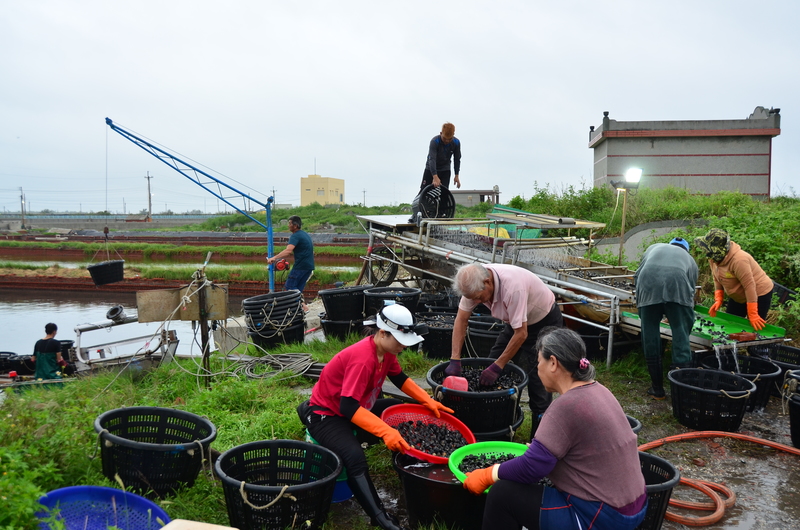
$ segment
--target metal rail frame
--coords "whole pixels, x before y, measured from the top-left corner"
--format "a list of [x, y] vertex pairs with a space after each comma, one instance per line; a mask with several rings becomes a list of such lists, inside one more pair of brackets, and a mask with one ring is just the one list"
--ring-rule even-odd
[[[541, 242], [529, 239], [513, 238], [494, 238], [490, 252], [478, 249], [468, 248], [453, 243], [441, 242], [431, 236], [431, 227], [440, 226], [462, 226], [500, 224], [500, 220], [490, 220], [458, 219], [452, 220], [422, 219], [418, 232], [395, 233], [383, 228], [375, 227], [372, 221], [367, 220], [369, 232], [369, 253], [363, 258], [369, 262], [378, 261], [386, 261], [404, 268], [410, 272], [434, 277], [447, 283], [451, 282], [453, 278], [407, 264], [406, 258], [407, 252], [421, 253], [423, 257], [442, 260], [457, 265], [472, 263], [506, 263], [515, 264], [529, 270], [542, 279], [549, 289], [561, 298], [570, 300], [559, 305], [580, 304], [590, 304], [609, 312], [608, 323], [601, 323], [567, 314], [563, 317], [600, 329], [608, 331], [607, 364], [610, 368], [613, 357], [613, 342], [615, 330], [620, 322], [620, 296], [614, 292], [607, 292], [591, 286], [541, 274], [532, 266], [518, 259], [520, 251], [535, 248], [544, 248], [586, 244], [584, 241], [571, 238], [548, 238]], [[401, 256], [393, 253], [393, 259], [372, 253], [379, 241], [400, 245]], [[502, 252], [498, 252], [499, 241], [515, 242], [512, 257], [508, 256], [506, 245], [502, 246]], [[372, 268], [368, 267], [367, 281], [372, 281]]]

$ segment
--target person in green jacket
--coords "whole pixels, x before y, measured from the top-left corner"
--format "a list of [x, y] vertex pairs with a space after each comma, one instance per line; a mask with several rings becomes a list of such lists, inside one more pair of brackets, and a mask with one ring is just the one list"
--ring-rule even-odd
[[45, 327], [46, 336], [36, 342], [31, 360], [35, 362], [36, 366], [35, 373], [35, 379], [40, 380], [61, 379], [61, 368], [65, 363], [62, 358], [61, 351], [61, 342], [55, 339], [58, 329], [56, 324], [52, 323], [48, 323]]

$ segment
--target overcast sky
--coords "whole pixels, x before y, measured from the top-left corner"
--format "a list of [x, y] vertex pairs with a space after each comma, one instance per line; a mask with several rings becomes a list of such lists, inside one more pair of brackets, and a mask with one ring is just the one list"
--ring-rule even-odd
[[588, 148], [589, 125], [600, 125], [604, 110], [619, 121], [744, 119], [758, 106], [781, 108], [781, 135], [773, 139], [773, 194], [800, 194], [800, 53], [798, 1], [563, 1], [424, 2], [139, 0], [135, 2], [0, 0], [0, 205], [6, 211], [19, 211], [21, 186], [31, 210], [136, 212], [147, 207], [147, 174], [152, 175], [153, 212], [218, 211], [216, 198], [105, 126], [105, 117], [214, 171], [214, 175], [261, 200], [274, 193], [277, 202], [299, 204], [301, 177], [314, 173], [346, 180], [346, 202], [372, 206], [411, 202], [419, 188], [429, 142], [445, 121], [453, 122], [462, 145], [462, 189], [500, 188], [503, 203], [515, 196], [531, 197], [535, 183], [558, 190], [592, 184], [592, 150]]

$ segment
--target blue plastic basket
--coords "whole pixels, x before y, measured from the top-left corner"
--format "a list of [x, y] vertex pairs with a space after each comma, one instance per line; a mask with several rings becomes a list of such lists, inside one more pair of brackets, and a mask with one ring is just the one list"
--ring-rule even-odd
[[106, 530], [110, 527], [123, 528], [127, 530], [158, 530], [171, 521], [165, 511], [152, 501], [138, 495], [118, 489], [98, 486], [72, 486], [51, 491], [40, 498], [38, 502], [47, 509], [36, 513], [40, 521], [39, 528], [43, 530], [49, 530], [51, 527], [48, 521], [62, 521], [65, 528], [76, 528], [88, 530]]

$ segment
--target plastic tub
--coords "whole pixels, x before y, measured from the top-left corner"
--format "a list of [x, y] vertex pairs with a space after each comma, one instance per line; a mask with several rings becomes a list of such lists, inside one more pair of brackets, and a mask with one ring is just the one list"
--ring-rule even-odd
[[94, 423], [94, 429], [100, 436], [103, 475], [113, 481], [118, 474], [126, 488], [146, 493], [153, 492], [159, 495], [168, 494], [183, 486], [189, 487], [193, 485], [203, 464], [203, 458], [208, 459], [210, 443], [216, 438], [216, 428], [209, 420], [183, 410], [155, 407], [127, 407], [106, 412], [97, 417]]
[[318, 293], [322, 301], [326, 312], [330, 319], [336, 321], [342, 321], [363, 320], [365, 317], [365, 300], [364, 291], [373, 287], [372, 284], [361, 285], [322, 290]]
[[781, 386], [787, 372], [796, 370], [800, 370], [800, 348], [793, 347], [781, 344], [774, 343], [761, 346], [749, 346], [748, 350], [751, 355], [766, 357], [782, 369], [776, 385], [771, 388], [771, 395], [781, 397]]
[[[494, 433], [500, 431], [507, 432], [518, 420], [519, 401], [520, 393], [528, 383], [528, 376], [523, 369], [512, 363], [508, 363], [503, 370], [504, 374], [511, 373], [517, 382], [517, 386], [508, 389], [486, 392], [466, 392], [445, 388], [442, 384], [446, 376], [445, 371], [450, 362], [445, 362], [435, 366], [428, 371], [426, 378], [428, 383], [434, 391], [434, 397], [448, 407], [454, 410], [454, 415], [466, 425], [474, 433]], [[462, 358], [462, 367], [485, 368], [495, 361], [487, 358]]]
[[123, 268], [124, 264], [124, 260], [111, 260], [88, 266], [87, 268], [94, 283], [97, 286], [118, 282], [123, 280], [124, 274]]
[[698, 430], [710, 430], [736, 432], [740, 426], [748, 399], [756, 390], [755, 384], [741, 376], [714, 370], [684, 368], [668, 372], [671, 388], [673, 415], [683, 426]]
[[794, 394], [789, 400], [790, 431], [792, 443], [795, 447], [800, 448], [800, 395]]
[[746, 406], [746, 411], [750, 411], [762, 409], [767, 405], [771, 390], [775, 386], [783, 370], [771, 360], [750, 356], [738, 356], [735, 362], [732, 355], [723, 354], [719, 358], [713, 354], [703, 358], [702, 363], [703, 367], [711, 369], [734, 373], [751, 381], [756, 385], [756, 390], [750, 397]]
[[657, 530], [661, 528], [673, 489], [678, 483], [680, 479], [680, 473], [671, 463], [662, 458], [640, 451], [639, 456], [642, 472], [645, 480], [648, 503], [645, 517], [636, 530]]
[[642, 423], [637, 419], [629, 415], [626, 415], [626, 416], [634, 434], [638, 434], [641, 431], [642, 427]]
[[484, 432], [474, 433], [477, 442], [490, 441], [500, 441], [511, 442], [516, 432], [521, 426], [524, 421], [524, 412], [521, 407], [518, 407], [512, 424], [500, 430], [492, 432]]
[[266, 348], [281, 344], [302, 343], [305, 338], [305, 322], [301, 322], [282, 329], [273, 328], [268, 326], [263, 326], [255, 330], [248, 331], [248, 334], [253, 343]]
[[398, 304], [405, 306], [413, 314], [416, 310], [417, 305], [421, 294], [421, 289], [417, 288], [397, 287], [375, 287], [364, 291], [365, 301], [365, 313], [367, 317], [377, 314], [381, 308], [385, 306], [385, 301], [393, 301]]
[[[123, 528], [127, 530], [158, 530], [172, 521], [166, 512], [154, 502], [135, 494], [114, 488], [95, 486], [71, 486], [49, 492], [39, 499], [39, 503], [48, 509], [36, 513], [40, 530], [47, 530], [59, 528], [90, 530], [106, 530], [110, 528]], [[50, 525], [47, 520], [52, 520], [54, 524]]]
[[230, 525], [241, 530], [251, 530], [267, 528], [281, 529], [296, 526], [300, 520], [304, 529], [320, 529], [326, 520], [332, 500], [337, 478], [340, 474], [343, 466], [337, 455], [324, 447], [306, 442], [293, 440], [268, 440], [249, 443], [232, 448], [220, 455], [215, 464], [215, 470], [222, 482]]
[[343, 341], [346, 340], [349, 335], [361, 333], [363, 328], [363, 320], [354, 320], [336, 321], [327, 319], [327, 314], [323, 313], [320, 318], [320, 322], [326, 337], [332, 337]]
[[435, 524], [462, 530], [481, 530], [486, 495], [474, 496], [455, 477], [447, 465], [426, 463], [401, 453], [394, 453], [393, 466], [399, 477], [403, 489], [410, 528], [416, 528], [422, 526], [427, 527]]

